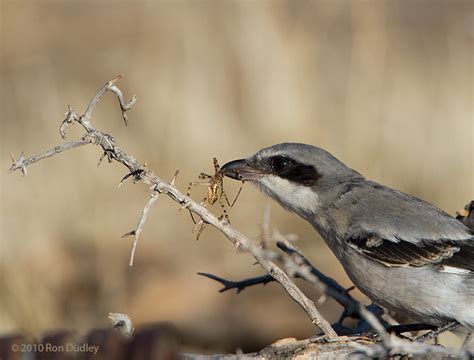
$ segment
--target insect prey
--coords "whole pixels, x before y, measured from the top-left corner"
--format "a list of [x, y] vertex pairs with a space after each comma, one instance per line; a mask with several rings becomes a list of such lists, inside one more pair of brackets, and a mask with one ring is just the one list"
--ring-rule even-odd
[[[220, 204], [223, 212], [219, 219], [225, 218], [227, 222], [231, 223], [227, 212], [225, 203], [230, 207], [234, 206], [242, 190], [242, 185], [240, 188], [236, 196], [232, 202], [229, 201], [223, 185], [224, 175], [217, 160], [214, 156], [213, 160], [214, 170], [214, 175], [209, 175], [205, 173], [201, 173], [198, 177], [201, 181], [190, 182], [187, 191], [187, 196], [191, 195], [192, 188], [195, 186], [207, 186], [207, 193], [203, 200], [200, 203], [205, 206], [210, 205], [214, 205], [217, 201]], [[195, 225], [193, 231], [199, 228], [196, 240], [198, 240], [206, 224], [202, 219], [196, 223], [193, 213], [189, 210], [192, 219]]]

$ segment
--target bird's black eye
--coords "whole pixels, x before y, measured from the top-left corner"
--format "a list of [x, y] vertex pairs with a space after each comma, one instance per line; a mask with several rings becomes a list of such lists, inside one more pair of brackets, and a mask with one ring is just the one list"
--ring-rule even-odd
[[286, 169], [290, 164], [290, 160], [287, 158], [280, 156], [276, 156], [271, 159], [271, 166], [273, 171], [277, 173], [280, 173]]

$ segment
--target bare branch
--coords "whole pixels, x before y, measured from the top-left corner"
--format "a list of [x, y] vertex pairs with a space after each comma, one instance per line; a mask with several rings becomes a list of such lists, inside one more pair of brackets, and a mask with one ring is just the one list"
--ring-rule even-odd
[[[133, 263], [136, 250], [136, 247], [138, 243], [139, 237], [142, 231], [142, 229], [145, 223], [150, 209], [153, 204], [158, 200], [160, 193], [158, 192], [152, 187], [152, 193], [142, 212], [141, 216], [137, 225], [135, 229], [123, 235], [122, 234], [122, 238], [133, 235], [134, 239], [130, 255], [129, 266], [133, 266]], [[172, 178], [171, 185], [174, 185], [176, 179], [179, 171], [177, 170]]]
[[85, 145], [90, 144], [90, 140], [86, 137], [82, 138], [83, 139], [62, 144], [55, 147], [37, 155], [26, 158], [23, 152], [17, 160], [15, 160], [12, 154], [12, 159], [13, 163], [8, 171], [10, 173], [16, 170], [20, 169], [25, 176], [27, 173], [27, 166], [28, 166], [41, 160], [74, 148]]
[[351, 297], [345, 292], [341, 292], [324, 283], [315, 275], [311, 271], [311, 267], [305, 261], [306, 259], [295, 252], [293, 257], [284, 257], [283, 260], [285, 269], [291, 274], [298, 274], [298, 276], [315, 285], [328, 295], [335, 299], [346, 308], [353, 308], [352, 312], [358, 312], [363, 319], [367, 321], [372, 328], [378, 333], [384, 343], [390, 341], [390, 336], [375, 315], [371, 312], [361, 303]]
[[[332, 278], [324, 274], [314, 267], [295, 245], [286, 240], [280, 233], [274, 231], [274, 236], [278, 233], [277, 247], [288, 255], [292, 256], [296, 254], [300, 258], [304, 265], [309, 266], [311, 273], [317, 277], [324, 285], [331, 289], [330, 293], [336, 292], [342, 295], [334, 298], [345, 310], [339, 320], [341, 322], [348, 317], [361, 318], [358, 309], [354, 307], [355, 299], [348, 293], [355, 287], [345, 288]], [[222, 292], [233, 289], [237, 289], [237, 294], [248, 287], [262, 284], [264, 285], [275, 280], [269, 275], [265, 275], [234, 281], [222, 278], [213, 274], [205, 273], [198, 273], [198, 274], [219, 282], [225, 286], [218, 292]], [[384, 311], [374, 304], [370, 310], [372, 313]], [[297, 271], [294, 275], [295, 278], [302, 278]], [[269, 220], [266, 220], [262, 223], [265, 223]], [[265, 240], [266, 243], [271, 240]], [[269, 228], [265, 230], [269, 232]]]
[[421, 343], [426, 342], [435, 338], [442, 333], [453, 330], [460, 326], [460, 323], [455, 320], [452, 320], [434, 330], [431, 331], [423, 335], [416, 338], [415, 341]]
[[221, 289], [220, 288], [219, 292], [224, 292], [233, 289], [237, 289], [237, 293], [239, 293], [246, 288], [250, 286], [257, 285], [261, 285], [259, 284], [265, 285], [270, 282], [275, 281], [273, 277], [267, 274], [267, 275], [244, 279], [245, 280], [235, 281], [228, 280], [209, 273], [198, 272], [197, 274], [211, 279], [221, 283], [225, 287]]
[[151, 195], [143, 210], [140, 218], [136, 228], [126, 234], [122, 235], [122, 238], [129, 236], [134, 236], [129, 262], [129, 266], [133, 266], [134, 256], [135, 256], [136, 248], [142, 229], [147, 217], [149, 211], [154, 202], [158, 200], [160, 193], [154, 190]]
[[[129, 173], [134, 173], [134, 180], [140, 180], [149, 185], [158, 193], [164, 193], [178, 203], [199, 216], [203, 222], [211, 225], [219, 230], [234, 244], [250, 252], [261, 266], [277, 281], [281, 284], [293, 300], [302, 307], [315, 325], [319, 326], [326, 335], [331, 338], [338, 336], [328, 322], [321, 315], [311, 300], [307, 298], [284, 271], [272, 261], [268, 259], [259, 247], [243, 234], [229, 225], [225, 219], [219, 219], [210, 212], [207, 208], [181, 193], [175, 186], [162, 180], [133, 157], [127, 154], [118, 147], [113, 136], [95, 129], [91, 123], [91, 116], [98, 102], [107, 91], [113, 92], [118, 98], [123, 113], [131, 108], [137, 99], [133, 97], [129, 104], [125, 102], [122, 92], [116, 87], [115, 83], [120, 76], [105, 84], [97, 93], [91, 101], [83, 116], [78, 116], [70, 107], [65, 119], [61, 125], [60, 132], [64, 137], [67, 126], [75, 122], [83, 126], [87, 133], [87, 137], [80, 141], [81, 146], [86, 139], [92, 143], [100, 146], [109, 157], [127, 167]], [[23, 169], [27, 166], [18, 166], [10, 170]], [[25, 164], [26, 160], [22, 160], [18, 165]]]
[[338, 292], [346, 294], [350, 298], [349, 292], [355, 288], [353, 287], [348, 288], [350, 289], [346, 289], [335, 280], [319, 271], [302, 253], [296, 246], [287, 240], [283, 236], [277, 242], [277, 247], [287, 254], [291, 256], [296, 255], [300, 258], [303, 264], [310, 267], [310, 272], [314, 275], [324, 284], [328, 287], [333, 289]]
[[137, 99], [135, 95], [133, 95], [132, 99], [127, 103], [124, 97], [122, 91], [114, 84], [121, 79], [123, 75], [119, 75], [111, 80], [101, 89], [99, 91], [94, 97], [90, 103], [86, 111], [80, 120], [85, 128], [85, 124], [90, 126], [90, 119], [94, 110], [98, 103], [106, 92], [109, 91], [113, 92], [116, 95], [120, 105], [125, 125], [127, 125], [128, 119], [126, 115], [126, 111], [130, 110], [135, 104]]
[[415, 359], [419, 358], [424, 359], [472, 359], [472, 354], [468, 351], [461, 349], [450, 348], [437, 345], [426, 344], [406, 341], [392, 336], [390, 346], [385, 344], [365, 345], [358, 342], [352, 342], [351, 344], [356, 350], [350, 355], [349, 359], [378, 359], [391, 358], [396, 355], [402, 355], [409, 354], [411, 358]]

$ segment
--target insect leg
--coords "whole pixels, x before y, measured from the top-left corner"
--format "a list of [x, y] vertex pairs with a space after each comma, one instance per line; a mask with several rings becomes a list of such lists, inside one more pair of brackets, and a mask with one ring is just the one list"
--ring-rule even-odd
[[235, 204], [242, 190], [243, 186], [243, 181], [241, 185], [241, 186], [238, 191], [237, 194], [232, 202], [232, 204], [229, 200], [224, 190], [223, 188], [222, 190], [222, 194], [226, 201], [229, 207], [233, 207]]
[[[204, 185], [209, 186], [209, 183], [207, 182], [190, 182], [187, 189], [186, 196], [188, 197], [191, 195], [192, 187], [198, 185]], [[186, 208], [186, 206], [182, 206], [178, 211], [179, 212], [184, 209]], [[193, 220], [193, 222], [195, 222], [194, 219]], [[193, 218], [192, 215], [192, 213], [191, 216]], [[191, 211], [189, 212], [191, 213]]]
[[230, 219], [228, 215], [228, 213], [225, 207], [225, 205], [222, 200], [222, 198], [219, 198], [219, 202], [221, 206], [223, 213], [223, 215], [222, 214], [220, 218], [221, 220], [223, 216], [229, 224], [230, 224]]
[[202, 222], [202, 223], [196, 237], [196, 241], [198, 241], [206, 225], [206, 223], [205, 222], [201, 220]]
[[214, 157], [213, 160], [214, 167], [216, 175], [218, 172], [219, 174], [220, 168], [220, 167], [218, 163], [218, 161], [216, 157]]
[[197, 177], [200, 179], [208, 179], [212, 178], [212, 176], [205, 173], [199, 173], [201, 174]]
[[186, 196], [190, 197], [191, 191], [193, 186], [209, 186], [209, 182], [205, 181], [207, 182], [194, 181], [196, 182], [190, 182], [188, 186]]

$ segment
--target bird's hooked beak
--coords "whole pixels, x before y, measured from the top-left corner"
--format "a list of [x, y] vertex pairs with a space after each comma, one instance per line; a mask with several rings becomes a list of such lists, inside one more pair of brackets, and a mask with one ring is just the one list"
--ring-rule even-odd
[[244, 181], [253, 181], [257, 180], [265, 174], [264, 172], [258, 169], [251, 165], [248, 159], [241, 159], [237, 160], [231, 161], [222, 166], [221, 170], [224, 175], [233, 179]]

